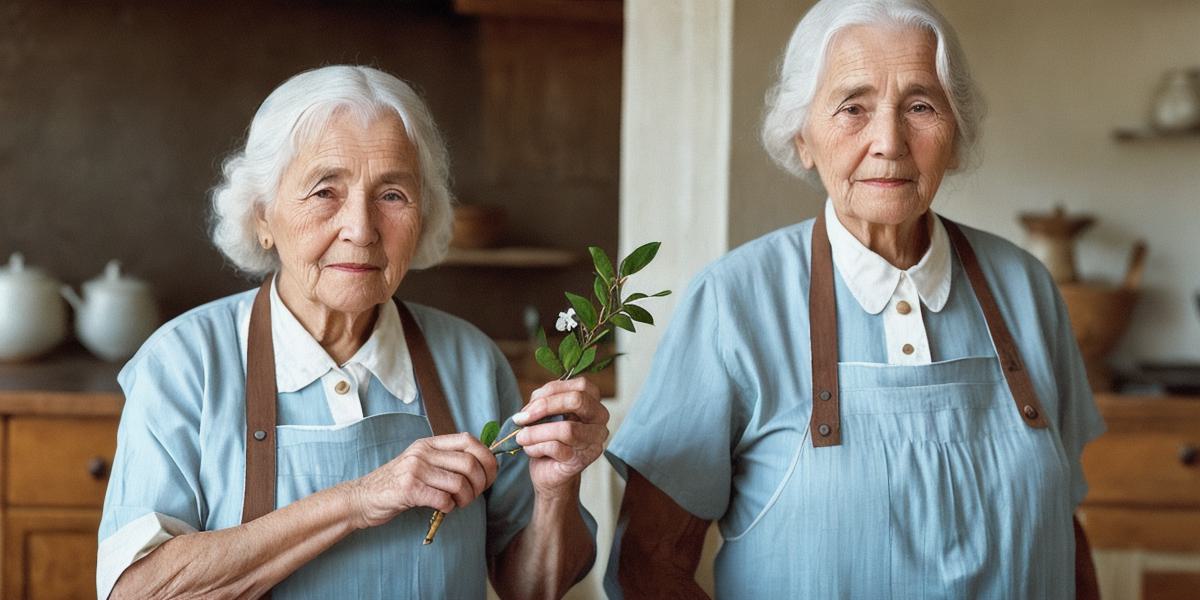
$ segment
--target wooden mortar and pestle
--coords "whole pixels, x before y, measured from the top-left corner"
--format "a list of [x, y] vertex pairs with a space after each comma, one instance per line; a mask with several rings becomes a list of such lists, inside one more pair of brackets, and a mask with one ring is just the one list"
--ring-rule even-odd
[[1022, 213], [1019, 219], [1030, 235], [1030, 251], [1046, 264], [1059, 288], [1067, 307], [1072, 328], [1085, 362], [1089, 384], [1094, 391], [1111, 391], [1113, 382], [1112, 373], [1106, 359], [1126, 331], [1139, 294], [1147, 250], [1146, 242], [1139, 240], [1134, 244], [1122, 283], [1116, 285], [1094, 281], [1090, 282], [1079, 281], [1075, 267], [1074, 250], [1074, 239], [1094, 223], [1094, 218], [1089, 215], [1068, 216], [1059, 205], [1052, 213]]

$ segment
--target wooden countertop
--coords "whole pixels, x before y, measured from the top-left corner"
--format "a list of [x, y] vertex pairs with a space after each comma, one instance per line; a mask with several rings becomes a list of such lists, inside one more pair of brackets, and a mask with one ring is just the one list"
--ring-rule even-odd
[[17, 363], [0, 363], [0, 392], [15, 391], [38, 391], [94, 393], [120, 393], [116, 377], [124, 363], [107, 363], [93, 356], [80, 346], [67, 344], [48, 355], [35, 360]]
[[0, 363], [0, 414], [46, 416], [119, 416], [124, 401], [116, 377], [122, 365], [104, 362], [94, 357], [79, 345], [66, 344], [51, 354], [32, 361], [17, 363]]

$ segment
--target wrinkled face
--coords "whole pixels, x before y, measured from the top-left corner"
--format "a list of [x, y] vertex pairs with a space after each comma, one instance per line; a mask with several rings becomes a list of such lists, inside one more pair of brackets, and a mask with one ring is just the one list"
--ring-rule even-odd
[[824, 73], [809, 109], [807, 123], [795, 140], [802, 161], [807, 168], [815, 167], [840, 216], [889, 226], [914, 221], [927, 211], [947, 169], [956, 167], [955, 140], [956, 124], [952, 110], [937, 76], [935, 65], [936, 36], [924, 29], [865, 26], [851, 26], [836, 34], [828, 51]]
[[398, 115], [389, 112], [376, 117], [364, 127], [358, 118], [339, 112], [307, 146], [301, 147], [281, 178], [276, 198], [261, 211], [258, 223], [259, 237], [268, 236], [273, 240], [281, 262], [279, 289], [285, 299], [305, 301], [339, 312], [358, 314], [390, 299], [407, 271], [421, 232], [421, 204], [417, 154]]

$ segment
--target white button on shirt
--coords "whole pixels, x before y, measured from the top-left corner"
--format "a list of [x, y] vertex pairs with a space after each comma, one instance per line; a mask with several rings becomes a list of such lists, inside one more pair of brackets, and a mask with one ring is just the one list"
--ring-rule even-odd
[[940, 313], [948, 300], [951, 281], [951, 252], [948, 236], [940, 219], [934, 213], [930, 247], [917, 264], [906, 270], [900, 270], [866, 247], [845, 228], [838, 218], [831, 201], [827, 200], [824, 210], [833, 261], [841, 277], [860, 306], [870, 314], [882, 314], [887, 350], [888, 364], [907, 365], [928, 364], [932, 362], [928, 336], [923, 317], [923, 309]]

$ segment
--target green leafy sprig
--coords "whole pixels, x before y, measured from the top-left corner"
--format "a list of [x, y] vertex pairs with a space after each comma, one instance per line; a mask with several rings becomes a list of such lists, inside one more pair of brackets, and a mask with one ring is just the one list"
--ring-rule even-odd
[[[593, 293], [596, 304], [587, 297], [567, 292], [565, 296], [579, 321], [577, 327], [568, 332], [558, 345], [557, 352], [550, 347], [543, 329], [538, 329], [535, 361], [559, 380], [567, 380], [585, 372], [596, 373], [609, 367], [619, 353], [597, 360], [597, 346], [618, 327], [632, 333], [637, 331], [635, 323], [654, 325], [653, 316], [648, 310], [635, 303], [650, 298], [668, 296], [672, 291], [665, 290], [649, 295], [637, 292], [624, 296], [625, 286], [631, 276], [645, 268], [655, 257], [662, 243], [650, 242], [639, 247], [622, 260], [616, 270], [603, 249], [592, 245], [588, 248], [594, 267]], [[507, 452], [511, 454], [520, 450], [497, 450], [500, 446], [518, 433], [523, 427], [517, 428], [497, 441], [500, 425], [490, 420], [483, 428], [479, 439], [495, 454]]]
[[[611, 366], [618, 353], [597, 360], [597, 345], [618, 327], [632, 333], [637, 331], [635, 323], [654, 325], [653, 317], [649, 311], [635, 303], [650, 298], [668, 296], [672, 291], [664, 290], [654, 294], [634, 293], [623, 296], [629, 277], [645, 268], [655, 258], [661, 242], [652, 242], [640, 246], [622, 260], [616, 270], [604, 251], [595, 245], [588, 248], [593, 261], [595, 278], [593, 288], [596, 304], [586, 297], [567, 292], [566, 297], [579, 320], [577, 327], [568, 328], [567, 334], [558, 345], [557, 352], [550, 347], [543, 329], [538, 329], [535, 361], [559, 380], [567, 380], [586, 372], [597, 373]], [[516, 436], [524, 427], [518, 426], [498, 440], [502, 425], [495, 421], [489, 421], [484, 426], [479, 436], [480, 441], [495, 455], [504, 453], [515, 454], [521, 450], [520, 445], [508, 450], [500, 449], [504, 443]], [[423, 543], [431, 544], [445, 515], [435, 510]], [[557, 417], [549, 417], [540, 422]]]

